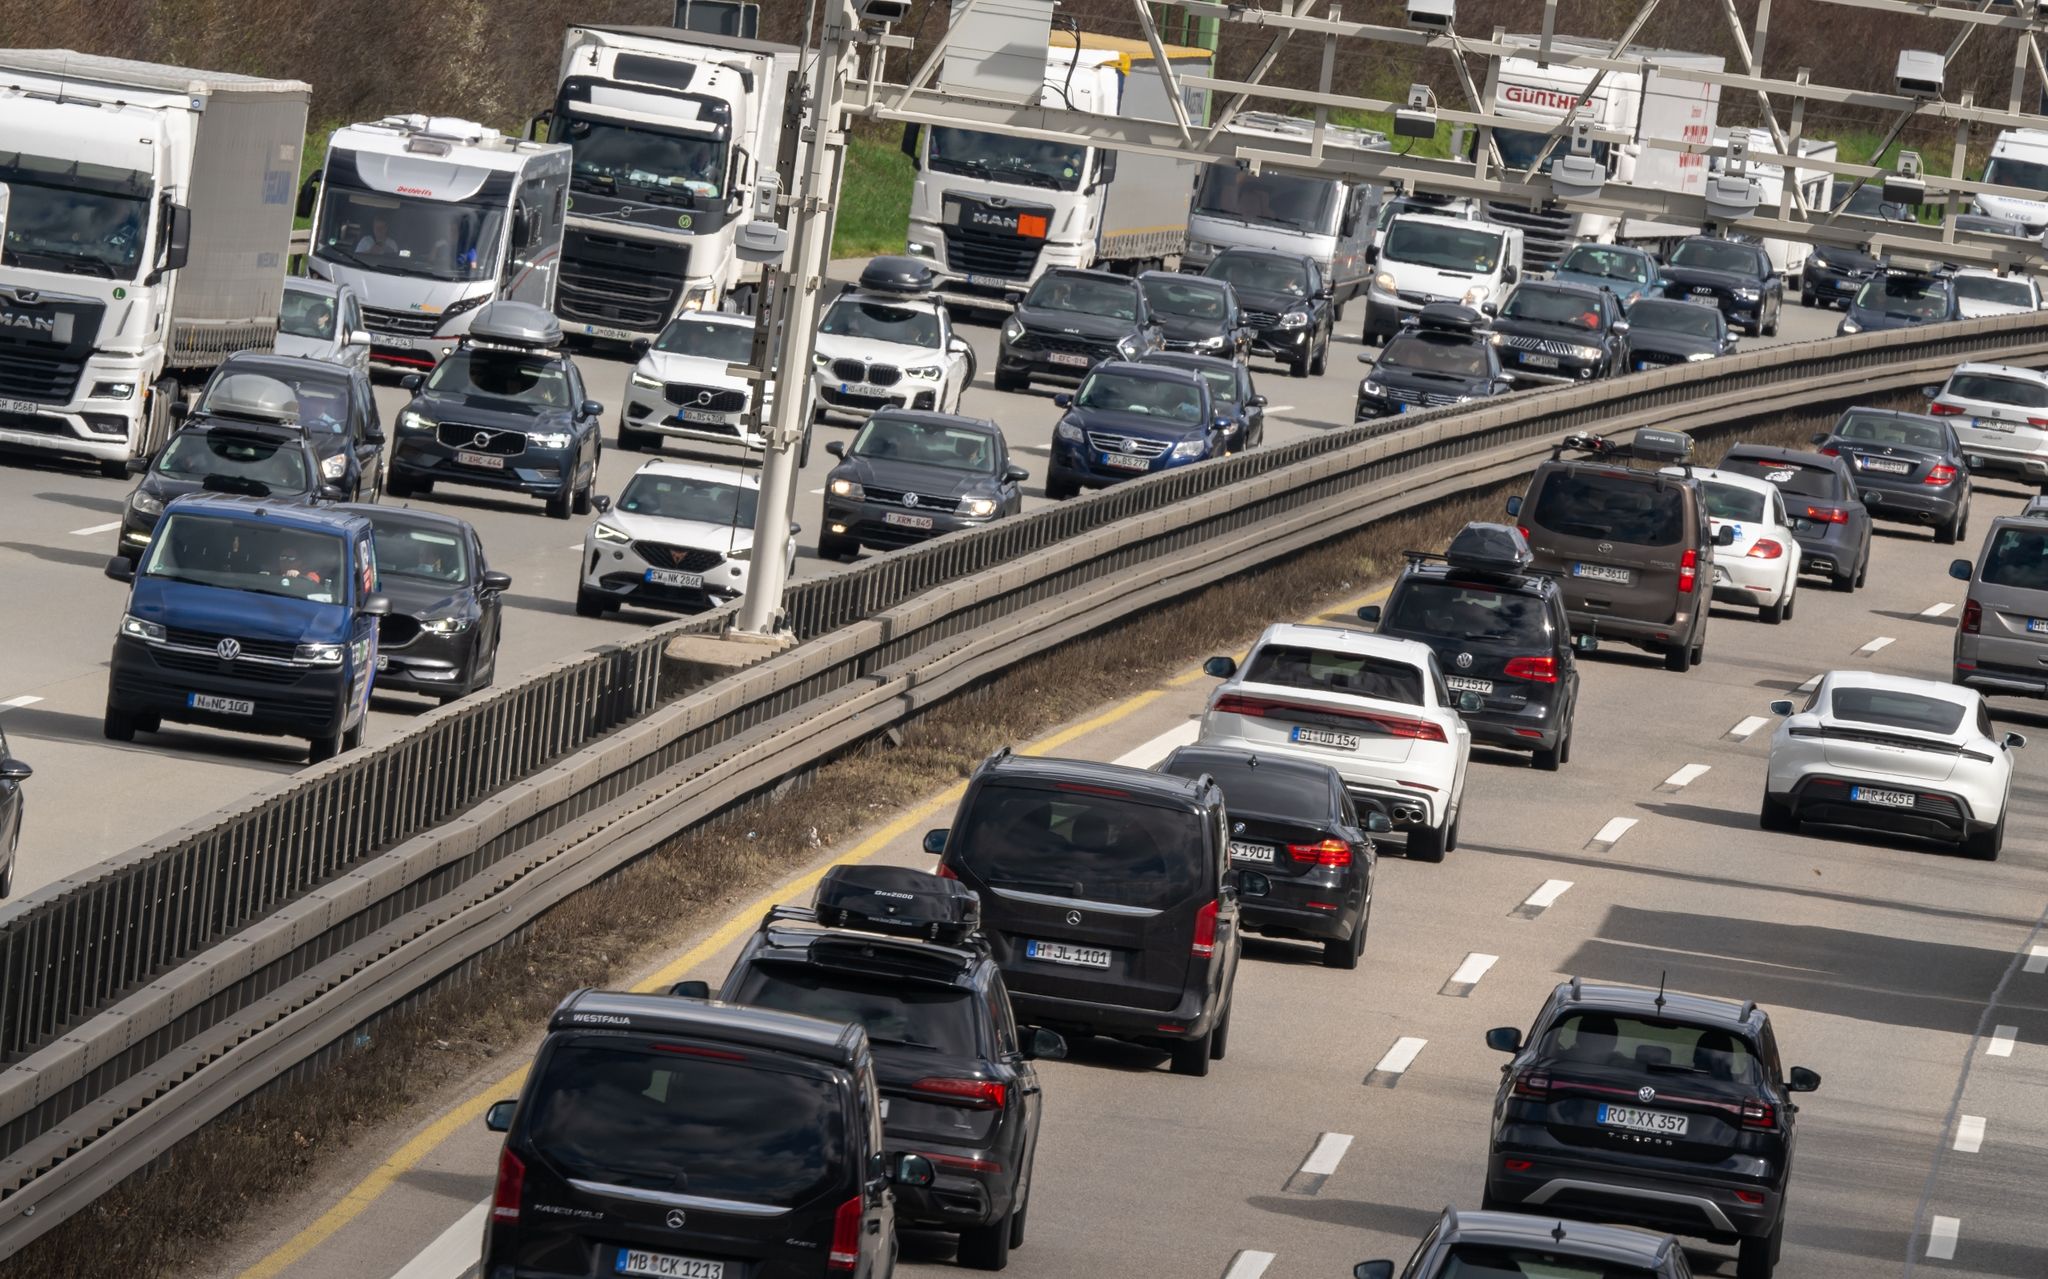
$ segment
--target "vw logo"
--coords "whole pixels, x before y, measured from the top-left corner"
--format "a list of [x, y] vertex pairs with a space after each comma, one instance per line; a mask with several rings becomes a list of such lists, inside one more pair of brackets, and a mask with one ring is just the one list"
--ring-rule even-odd
[[686, 1215], [682, 1209], [671, 1209], [666, 1213], [665, 1222], [670, 1229], [681, 1229], [685, 1225]]
[[1456, 655], [1454, 661], [1456, 666], [1460, 669], [1469, 669], [1473, 664], [1473, 656], [1468, 652], [1461, 652]]
[[220, 639], [216, 647], [216, 652], [219, 658], [224, 661], [234, 661], [241, 653], [242, 647], [238, 640], [232, 637]]
[[906, 507], [914, 507], [918, 505], [920, 500], [918, 495], [913, 492], [907, 492], [903, 495], [902, 504]]
[[1596, 551], [1600, 554], [1604, 555], [1613, 553], [1614, 549], [1614, 545], [1610, 542], [1602, 542], [1597, 544]]
[[1071, 926], [1079, 926], [1083, 921], [1083, 915], [1077, 910], [1069, 910], [1066, 914], [1065, 919], [1066, 923]]
[[697, 396], [697, 403], [701, 406], [708, 406], [712, 403], [714, 396], [710, 390], [701, 390]]
[[479, 430], [474, 436], [472, 442], [474, 446], [483, 447], [488, 445], [492, 437], [491, 432]]
[[1123, 442], [1123, 451], [1127, 453], [1136, 453], [1139, 451], [1140, 441], [1133, 437], [1127, 437]]
[[1647, 1103], [1654, 1101], [1656, 1094], [1656, 1090], [1652, 1087], [1648, 1086], [1644, 1086], [1639, 1089], [1637, 1094], [1640, 1101]]

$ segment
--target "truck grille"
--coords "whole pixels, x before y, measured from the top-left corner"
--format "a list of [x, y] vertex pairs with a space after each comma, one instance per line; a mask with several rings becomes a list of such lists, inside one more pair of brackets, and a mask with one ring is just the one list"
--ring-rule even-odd
[[916, 494], [915, 504], [906, 501], [906, 496], [913, 496], [905, 491], [882, 489], [867, 484], [864, 489], [866, 499], [872, 502], [902, 506], [912, 509], [937, 513], [951, 513], [957, 510], [959, 503], [958, 498]]
[[436, 335], [442, 316], [376, 308], [364, 306], [362, 310], [365, 324], [371, 332], [410, 337], [431, 337]]
[[445, 447], [467, 451], [509, 457], [523, 453], [526, 446], [526, 438], [524, 433], [463, 425], [459, 423], [442, 423], [437, 430], [437, 439]]
[[678, 546], [654, 541], [635, 541], [632, 550], [643, 560], [653, 566], [701, 574], [715, 568], [723, 562], [725, 557], [716, 551]]
[[1523, 229], [1523, 265], [1528, 268], [1551, 268], [1576, 241], [1574, 234], [1575, 215], [1565, 211], [1537, 209], [1505, 203], [1489, 202], [1485, 206], [1488, 220]]
[[85, 365], [85, 355], [70, 356], [45, 344], [0, 340], [0, 397], [63, 405], [73, 399]]
[[557, 289], [556, 314], [564, 321], [652, 333], [660, 330], [679, 308], [685, 285], [688, 257], [686, 248], [571, 229], [565, 236]]
[[900, 370], [891, 365], [876, 365], [853, 359], [840, 359], [834, 361], [831, 367], [834, 376], [841, 381], [861, 383], [879, 387], [889, 387], [895, 385], [901, 378]]
[[956, 272], [993, 276], [1009, 280], [1023, 280], [1033, 273], [1044, 241], [1004, 233], [998, 234], [949, 224], [943, 228], [948, 266]]
[[1099, 432], [1089, 432], [1088, 436], [1091, 447], [1099, 451], [1109, 453], [1126, 453], [1136, 456], [1150, 458], [1159, 456], [1168, 449], [1169, 443], [1136, 437], [1127, 437]]
[[670, 383], [665, 386], [665, 396], [670, 404], [719, 412], [738, 412], [745, 409], [747, 402], [747, 392], [733, 389], [705, 387], [691, 384]]

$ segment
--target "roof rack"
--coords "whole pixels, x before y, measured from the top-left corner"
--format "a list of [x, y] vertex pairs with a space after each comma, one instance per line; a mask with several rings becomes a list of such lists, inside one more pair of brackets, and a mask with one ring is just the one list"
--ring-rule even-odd
[[1592, 457], [1623, 462], [1637, 460], [1668, 466], [1679, 466], [1690, 476], [1693, 451], [1693, 440], [1686, 432], [1651, 428], [1639, 428], [1630, 442], [1623, 444], [1597, 434], [1577, 433], [1565, 437], [1553, 446], [1552, 460], [1559, 460], [1568, 449]]
[[1570, 988], [1573, 999], [1578, 1000], [1583, 999], [1583, 993], [1581, 979], [1575, 974], [1570, 980]]

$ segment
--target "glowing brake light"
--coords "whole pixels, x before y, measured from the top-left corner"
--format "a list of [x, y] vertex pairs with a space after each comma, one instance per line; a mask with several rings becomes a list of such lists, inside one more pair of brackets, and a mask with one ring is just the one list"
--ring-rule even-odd
[[1353, 851], [1349, 843], [1334, 839], [1326, 839], [1314, 844], [1288, 844], [1288, 851], [1293, 861], [1333, 867], [1349, 866], [1353, 859]]
[[1782, 557], [1784, 552], [1782, 544], [1772, 539], [1759, 539], [1746, 553], [1746, 557], [1753, 558], [1774, 559]]
[[1774, 1131], [1777, 1127], [1775, 1106], [1753, 1099], [1743, 1103], [1741, 1110], [1742, 1128], [1749, 1130]]
[[1937, 401], [1930, 405], [1930, 412], [1934, 415], [1960, 415], [1964, 411], [1959, 407], [1946, 404]]
[[974, 1079], [927, 1077], [911, 1085], [914, 1091], [968, 1104], [977, 1108], [998, 1109], [1004, 1106], [1007, 1098], [1007, 1086], [1002, 1082]]
[[1503, 672], [1506, 677], [1544, 683], [1555, 683], [1557, 679], [1557, 665], [1554, 656], [1523, 656], [1510, 659], [1506, 664]]
[[1680, 562], [1678, 587], [1681, 593], [1691, 593], [1695, 590], [1697, 579], [1698, 554], [1696, 550], [1688, 548], [1684, 551]]
[[1206, 958], [1213, 955], [1218, 919], [1219, 903], [1213, 900], [1204, 904], [1197, 913], [1191, 951], [1193, 956]]
[[523, 1161], [507, 1147], [501, 1150], [497, 1178], [492, 1201], [492, 1218], [497, 1221], [517, 1223], [520, 1219], [525, 1169]]
[[1976, 599], [1967, 599], [1960, 621], [1960, 630], [1966, 634], [1977, 634], [1981, 632], [1982, 612], [1981, 604]]
[[1420, 741], [1448, 742], [1443, 729], [1432, 722], [1341, 705], [1306, 705], [1238, 693], [1220, 694], [1210, 707], [1212, 713], [1241, 715], [1256, 718], [1273, 718], [1326, 717], [1372, 725], [1392, 737]]
[[1846, 524], [1848, 520], [1848, 511], [1843, 507], [1823, 507], [1809, 505], [1806, 509], [1806, 517], [1816, 521], [1837, 524]]
[[1958, 473], [1957, 467], [1945, 464], [1936, 464], [1930, 470], [1929, 474], [1924, 478], [1923, 483], [1927, 485], [1938, 486], [1946, 486], [1954, 481]]
[[835, 1271], [852, 1271], [858, 1266], [860, 1259], [860, 1234], [864, 1216], [864, 1199], [860, 1196], [856, 1196], [841, 1204], [835, 1213], [833, 1232], [828, 1259], [828, 1269]]

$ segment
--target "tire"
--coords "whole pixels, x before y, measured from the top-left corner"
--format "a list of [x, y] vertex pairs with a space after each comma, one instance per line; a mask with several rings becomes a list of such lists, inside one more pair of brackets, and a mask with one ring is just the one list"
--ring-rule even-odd
[[573, 501], [573, 490], [566, 486], [562, 491], [547, 498], [545, 508], [547, 517], [558, 520], [569, 520]]
[[395, 470], [388, 473], [386, 483], [386, 492], [395, 499], [408, 499], [413, 496], [415, 491], [411, 482]]
[[628, 452], [660, 452], [660, 436], [638, 432], [621, 425], [617, 432], [618, 447]]
[[1447, 851], [1446, 830], [1434, 827], [1417, 827], [1410, 829], [1407, 836], [1406, 855], [1409, 860], [1430, 863], [1441, 863]]
[[1688, 668], [1697, 667], [1703, 663], [1705, 648], [1705, 639], [1703, 634], [1696, 643], [1688, 650]]
[[1323, 376], [1327, 371], [1328, 350], [1332, 335], [1330, 331], [1326, 330], [1321, 341], [1317, 346], [1310, 367], [1310, 373], [1315, 376]]
[[1766, 792], [1761, 802], [1759, 812], [1759, 827], [1765, 831], [1796, 833], [1799, 826], [1797, 815], [1791, 805], [1775, 798]]
[[1555, 746], [1545, 749], [1539, 749], [1532, 754], [1532, 766], [1539, 771], [1557, 772], [1564, 762], [1568, 753], [1570, 726], [1568, 723]]
[[603, 616], [607, 609], [607, 602], [603, 596], [583, 590], [579, 588], [575, 605], [576, 616], [594, 619]]
[[1012, 1250], [1022, 1247], [1025, 1241], [1027, 1219], [1030, 1203], [1030, 1191], [1035, 1164], [1035, 1152], [1027, 1164], [1017, 1197], [1010, 1214], [1010, 1246]]
[[1854, 575], [1831, 575], [1829, 581], [1831, 589], [1842, 592], [1851, 593], [1856, 589], [1856, 579]]
[[591, 511], [591, 491], [594, 486], [594, 474], [593, 479], [573, 493], [571, 507], [573, 514], [580, 516], [588, 515]]
[[1007, 1267], [1011, 1248], [1012, 1214], [1007, 1215], [983, 1226], [963, 1230], [960, 1235], [957, 1256], [958, 1264], [965, 1268], [988, 1271], [1000, 1271]]
[[1855, 577], [1853, 589], [1861, 589], [1866, 584], [1872, 549], [1870, 545], [1866, 544], [1862, 560]]
[[1681, 646], [1668, 650], [1663, 654], [1665, 670], [1676, 673], [1683, 673], [1691, 668], [1689, 646]]
[[333, 758], [342, 748], [343, 737], [339, 734], [309, 739], [308, 758], [308, 765], [317, 765]]
[[1489, 1190], [1482, 1188], [1481, 1211], [1492, 1212], [1510, 1212], [1516, 1210], [1517, 1205], [1509, 1204], [1498, 1199]]
[[4, 871], [0, 871], [0, 901], [12, 895], [15, 864], [11, 859]]
[[1960, 508], [1951, 519], [1936, 527], [1934, 540], [1938, 545], [1953, 545], [1960, 541], [1963, 534], [1964, 511]]
[[1079, 486], [1075, 482], [1048, 475], [1046, 483], [1046, 496], [1052, 500], [1067, 500], [1079, 495]]
[[820, 558], [841, 561], [850, 561], [858, 555], [860, 546], [857, 540], [826, 534], [820, 534], [817, 551]]
[[125, 481], [130, 478], [127, 468], [126, 458], [121, 460], [101, 460], [98, 464], [98, 471], [102, 478]]
[[106, 740], [124, 743], [133, 741], [137, 728], [135, 717], [125, 711], [118, 709], [110, 701], [105, 710], [103, 720], [103, 736]]
[[1312, 359], [1312, 350], [1305, 350], [1301, 355], [1289, 361], [1289, 375], [1294, 378], [1305, 378], [1309, 376]]
[[1006, 392], [1027, 392], [1030, 387], [1030, 377], [1028, 373], [1007, 373], [999, 367], [992, 374], [994, 390]]
[[341, 738], [340, 748], [343, 753], [361, 748], [365, 737], [367, 725], [367, 713], [357, 723], [354, 727], [345, 731]]
[[1782, 1247], [1783, 1222], [1782, 1217], [1768, 1235], [1742, 1238], [1738, 1243], [1737, 1279], [1771, 1279]]
[[2005, 818], [2002, 812], [1999, 822], [1987, 830], [1981, 830], [1967, 833], [1961, 845], [1961, 850], [1965, 856], [1975, 860], [1996, 861], [2001, 853], [2005, 826]]
[[1204, 1077], [1208, 1074], [1211, 1060], [1211, 1043], [1214, 1033], [1213, 1028], [1210, 1033], [1198, 1039], [1176, 1042], [1170, 1048], [1171, 1056], [1170, 1069], [1173, 1074], [1191, 1077]]
[[1817, 302], [1813, 292], [1802, 284], [1800, 292], [1800, 305], [1805, 308], [1812, 308], [1816, 306]]
[[1791, 616], [1793, 593], [1789, 591], [1775, 603], [1759, 610], [1759, 621], [1769, 625], [1780, 625]]
[[1771, 308], [1769, 322], [1762, 327], [1762, 335], [1775, 337], [1779, 331], [1779, 323], [1782, 310], [1782, 300]]
[[1227, 1050], [1231, 1019], [1234, 1012], [1234, 982], [1232, 989], [1226, 996], [1226, 1003], [1217, 1024], [1212, 1030], [1210, 1037], [1210, 1060], [1224, 1060]]
[[1358, 968], [1364, 945], [1366, 929], [1366, 921], [1363, 913], [1350, 939], [1325, 941], [1323, 945], [1323, 965], [1327, 968], [1348, 971]]

